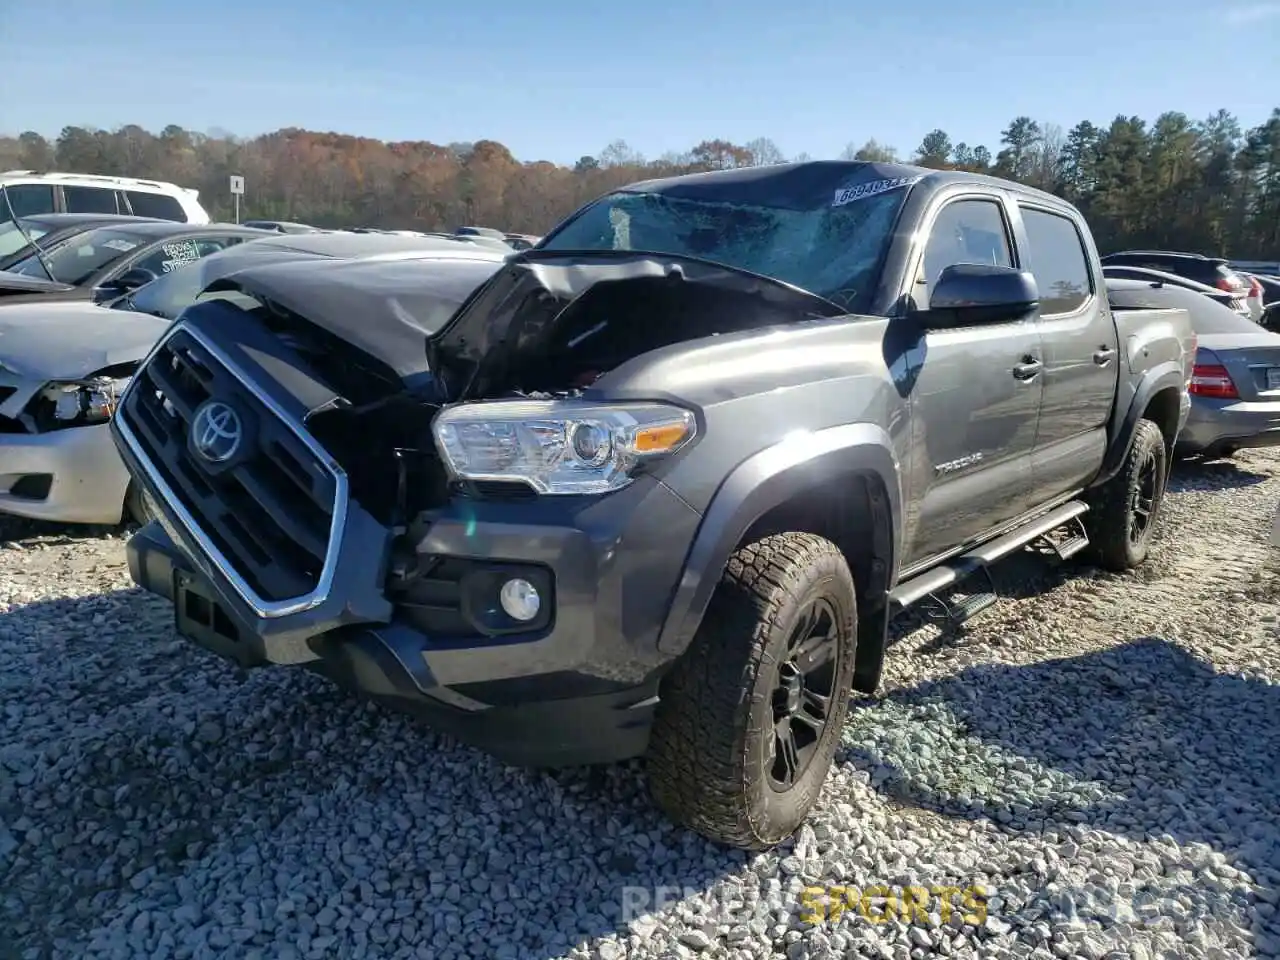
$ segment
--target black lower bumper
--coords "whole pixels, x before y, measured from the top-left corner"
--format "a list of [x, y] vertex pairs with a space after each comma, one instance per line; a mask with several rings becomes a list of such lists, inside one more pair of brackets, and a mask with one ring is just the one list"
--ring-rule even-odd
[[[642, 755], [646, 750], [653, 713], [657, 705], [658, 672], [639, 683], [619, 683], [543, 662], [541, 672], [526, 676], [477, 681], [449, 686], [438, 683], [428, 665], [429, 638], [403, 624], [348, 627], [301, 641], [306, 647], [294, 660], [348, 688], [394, 708], [424, 718], [429, 724], [512, 765], [553, 767], [614, 762]], [[140, 586], [174, 603], [176, 631], [201, 646], [246, 668], [269, 663], [262, 637], [238, 622], [156, 522], [139, 529], [126, 546], [131, 576]]]

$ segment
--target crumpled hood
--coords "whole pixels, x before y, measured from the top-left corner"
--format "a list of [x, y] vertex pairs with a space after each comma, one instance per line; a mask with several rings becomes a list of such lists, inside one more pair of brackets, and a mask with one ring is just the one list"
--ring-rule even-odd
[[[692, 324], [666, 342], [697, 338], [734, 327], [732, 313], [746, 309], [747, 302], [770, 314], [773, 322], [826, 318], [847, 314], [847, 310], [822, 297], [785, 282], [715, 262], [688, 256], [640, 251], [553, 251], [528, 250], [511, 258], [427, 343], [428, 363], [448, 399], [457, 400], [467, 391], [491, 389], [490, 374], [509, 368], [517, 353], [526, 361], [544, 352], [571, 303], [585, 299], [594, 288], [644, 283], [719, 291], [728, 307], [712, 309], [706, 316], [707, 323]], [[659, 341], [640, 335], [644, 350], [655, 349]]]
[[249, 266], [205, 287], [208, 291], [236, 287], [284, 307], [387, 365], [396, 375], [409, 381], [427, 371], [425, 344], [428, 336], [445, 324], [469, 295], [501, 267], [503, 256], [468, 252], [466, 256], [425, 255], [421, 258], [387, 261], [300, 260]]
[[88, 302], [73, 302], [16, 304], [0, 311], [0, 366], [23, 379], [74, 379], [86, 376], [106, 367], [142, 359], [168, 326], [167, 321], [145, 314], [96, 306]]

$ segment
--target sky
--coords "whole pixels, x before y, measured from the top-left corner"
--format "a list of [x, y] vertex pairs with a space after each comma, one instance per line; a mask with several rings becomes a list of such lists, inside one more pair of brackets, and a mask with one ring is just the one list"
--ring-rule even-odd
[[215, 4], [136, 0], [10, 0], [0, 25], [0, 134], [32, 129], [51, 137], [68, 124], [110, 129], [132, 122], [157, 132], [171, 122], [197, 131], [223, 130], [247, 137], [289, 125], [392, 140], [501, 141], [520, 159], [571, 163], [619, 138], [650, 159], [716, 137], [738, 142], [769, 136], [788, 157], [804, 152], [821, 159], [873, 137], [909, 155], [928, 131], [941, 126], [955, 141], [997, 149], [1001, 131], [1017, 114], [1068, 128], [1083, 119], [1106, 124], [1119, 113], [1152, 119], [1165, 110], [1181, 110], [1197, 120], [1225, 107], [1251, 127], [1280, 105], [1280, 0], [1042, 0], [1038, 2], [926, 0], [871, 5], [857, 0], [479, 0], [219, 0]]

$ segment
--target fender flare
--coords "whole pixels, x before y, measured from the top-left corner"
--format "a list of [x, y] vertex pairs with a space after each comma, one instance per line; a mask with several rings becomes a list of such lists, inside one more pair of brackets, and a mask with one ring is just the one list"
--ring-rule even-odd
[[[686, 649], [698, 627], [731, 554], [754, 523], [772, 509], [819, 485], [845, 475], [868, 474], [877, 479], [887, 495], [886, 510], [890, 519], [889, 546], [893, 555], [900, 540], [902, 509], [901, 473], [889, 434], [880, 426], [868, 423], [854, 423], [792, 436], [749, 457], [730, 472], [715, 494], [690, 547], [658, 640], [659, 650], [678, 655]], [[890, 555], [885, 576], [890, 581], [897, 561]]]
[[[1122, 467], [1138, 423], [1156, 395], [1169, 388], [1180, 394], [1185, 391], [1185, 372], [1178, 362], [1170, 360], [1158, 364], [1146, 372], [1139, 381], [1125, 415], [1108, 446], [1100, 472], [1090, 484], [1096, 486], [1106, 482], [1116, 475]], [[1184, 414], [1180, 410], [1178, 425], [1180, 431]]]

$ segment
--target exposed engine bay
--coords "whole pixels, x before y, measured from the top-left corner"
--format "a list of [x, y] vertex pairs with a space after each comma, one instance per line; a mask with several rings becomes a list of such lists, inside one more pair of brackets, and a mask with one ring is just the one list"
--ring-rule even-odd
[[502, 270], [459, 310], [454, 319], [428, 342], [428, 357], [442, 400], [493, 398], [512, 392], [556, 392], [591, 386], [597, 379], [634, 358], [669, 345], [712, 336], [843, 314], [842, 308], [822, 298], [777, 281], [690, 258], [639, 254], [611, 255], [607, 253], [541, 255], [534, 250]]
[[16, 419], [30, 432], [38, 434], [73, 427], [105, 423], [116, 409], [119, 399], [138, 364], [134, 362], [106, 368], [84, 378], [49, 382], [35, 395]]
[[[404, 354], [408, 338], [403, 303], [371, 304], [367, 316], [327, 310], [323, 297], [307, 304], [297, 291], [290, 291], [290, 307], [256, 292], [253, 275], [236, 277], [238, 286], [263, 304], [254, 314], [307, 362], [341, 399], [310, 413], [307, 427], [348, 472], [353, 496], [382, 523], [399, 526], [447, 496], [447, 483], [431, 433], [431, 422], [441, 408], [466, 400], [604, 398], [609, 373], [646, 354], [685, 341], [840, 315], [843, 309], [829, 301], [777, 281], [695, 259], [648, 254], [593, 253], [542, 255], [533, 250], [511, 261], [474, 291], [436, 334], [416, 338], [422, 346], [421, 364]], [[485, 495], [502, 494], [502, 483], [483, 486]], [[388, 331], [383, 347], [377, 332], [385, 326]]]

